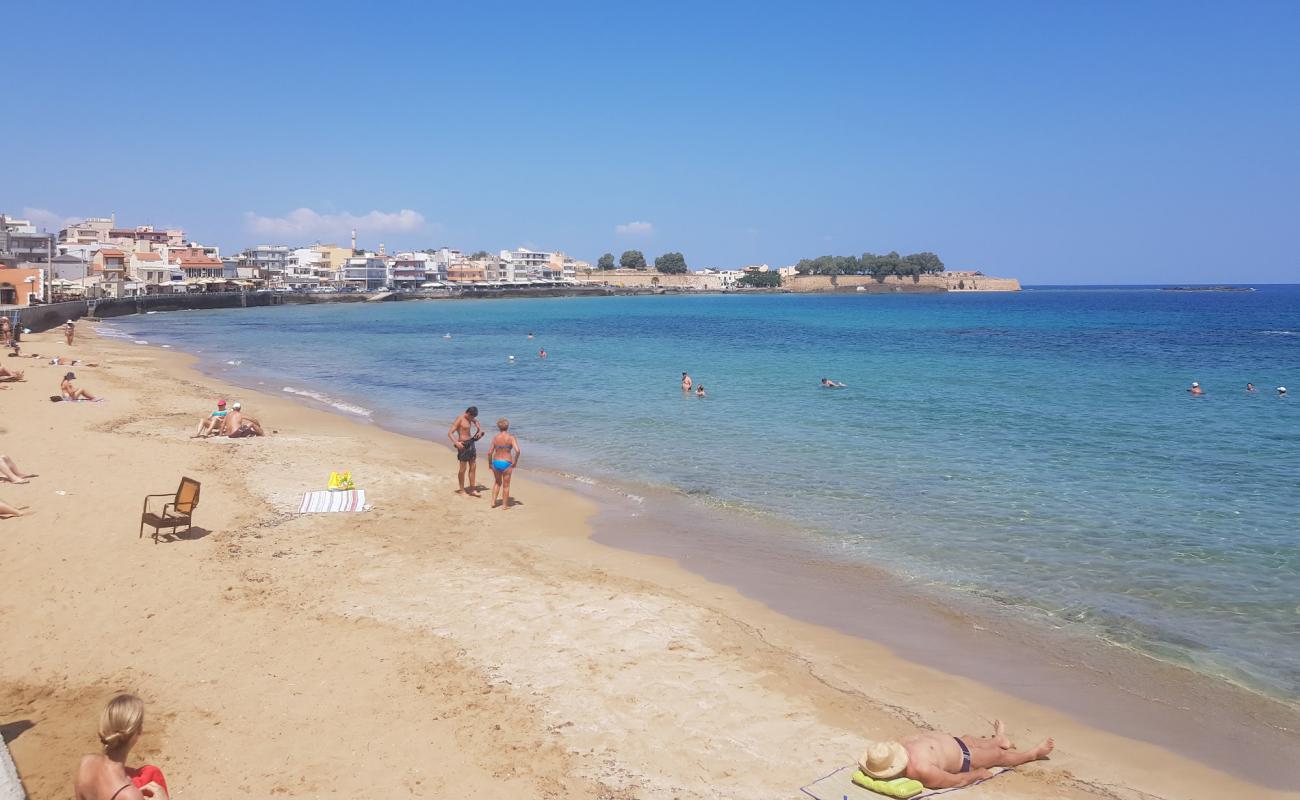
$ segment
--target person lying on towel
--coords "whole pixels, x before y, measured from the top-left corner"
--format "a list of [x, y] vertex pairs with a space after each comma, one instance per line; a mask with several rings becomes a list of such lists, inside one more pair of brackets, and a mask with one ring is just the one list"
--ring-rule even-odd
[[1004, 733], [1004, 727], [1000, 719], [993, 722], [994, 733], [992, 737], [956, 736], [934, 732], [920, 734], [897, 741], [876, 742], [869, 745], [859, 765], [864, 774], [872, 778], [886, 780], [902, 777], [913, 778], [931, 790], [961, 787], [992, 777], [991, 767], [1014, 767], [1028, 762], [1047, 758], [1054, 748], [1054, 741], [1050, 737], [1031, 750], [1018, 752]]

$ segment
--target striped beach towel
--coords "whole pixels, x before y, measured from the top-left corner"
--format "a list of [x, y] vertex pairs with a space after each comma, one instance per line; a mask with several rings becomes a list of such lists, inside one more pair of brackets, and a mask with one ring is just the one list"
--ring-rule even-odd
[[343, 491], [330, 491], [324, 490], [307, 492], [302, 499], [299, 513], [355, 512], [364, 510], [365, 504], [365, 490], [356, 489]]

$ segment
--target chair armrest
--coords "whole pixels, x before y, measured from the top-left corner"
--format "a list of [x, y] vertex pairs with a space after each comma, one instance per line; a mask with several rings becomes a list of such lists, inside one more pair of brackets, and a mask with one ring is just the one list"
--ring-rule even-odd
[[157, 494], [145, 495], [144, 502], [142, 509], [142, 514], [148, 513], [149, 506], [149, 502], [151, 499], [163, 497], [175, 497], [174, 493], [170, 493], [166, 494]]

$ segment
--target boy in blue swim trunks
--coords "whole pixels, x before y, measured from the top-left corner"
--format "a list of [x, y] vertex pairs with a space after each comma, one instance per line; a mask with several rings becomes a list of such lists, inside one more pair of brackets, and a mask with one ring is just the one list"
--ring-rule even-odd
[[515, 436], [508, 432], [509, 422], [505, 417], [497, 421], [499, 432], [492, 441], [489, 453], [490, 462], [494, 477], [494, 483], [492, 495], [492, 507], [496, 508], [498, 493], [501, 493], [503, 510], [507, 510], [511, 507], [510, 494], [510, 479], [514, 468], [518, 465], [521, 454], [521, 449]]

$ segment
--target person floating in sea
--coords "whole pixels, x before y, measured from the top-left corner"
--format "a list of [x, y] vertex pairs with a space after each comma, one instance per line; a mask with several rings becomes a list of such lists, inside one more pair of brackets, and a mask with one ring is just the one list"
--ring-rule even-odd
[[1002, 721], [994, 720], [992, 737], [957, 736], [934, 732], [923, 733], [897, 741], [879, 742], [870, 744], [858, 765], [867, 776], [880, 780], [890, 780], [904, 776], [918, 781], [929, 789], [957, 788], [992, 777], [991, 767], [1011, 767], [1047, 758], [1054, 748], [1054, 741], [1049, 737], [1030, 751], [1017, 751], [1005, 735]]
[[689, 392], [692, 388], [692, 380], [687, 372], [682, 372], [681, 387], [684, 392]]
[[111, 699], [100, 715], [98, 733], [104, 754], [85, 755], [82, 759], [75, 775], [74, 792], [76, 800], [168, 800], [169, 796], [165, 777], [157, 767], [150, 765], [133, 768], [125, 766], [131, 750], [139, 740], [143, 730], [144, 702], [133, 694], [120, 694]]
[[1253, 383], [1247, 382], [1245, 391], [1248, 393], [1256, 393], [1257, 390]]
[[530, 340], [534, 339], [534, 335], [531, 331], [527, 334], [527, 338]]
[[821, 387], [831, 389], [842, 388], [846, 388], [846, 384], [826, 378], [821, 378]]
[[1287, 388], [1282, 386], [1277, 387], [1277, 392], [1279, 397], [1285, 397], [1287, 394]]
[[76, 379], [75, 373], [67, 372], [61, 382], [61, 392], [62, 398], [66, 401], [78, 401], [82, 400], [95, 402], [101, 399], [94, 396], [84, 389], [79, 389], [71, 382]]
[[695, 395], [698, 398], [702, 398], [706, 397], [705, 387], [701, 384], [696, 388]]
[[73, 320], [67, 320], [64, 331], [67, 345], [69, 347], [73, 345], [75, 334], [75, 326]]
[[492, 492], [492, 508], [498, 507], [497, 497], [500, 492], [502, 509], [507, 511], [511, 507], [510, 492], [510, 482], [513, 469], [518, 466], [522, 451], [516, 437], [509, 432], [509, 419], [502, 418], [497, 421], [499, 432], [492, 441], [489, 453], [490, 463], [494, 477], [494, 484]]
[[1204, 393], [1200, 386], [1198, 382], [1192, 382], [1191, 386], [1187, 389], [1188, 393], [1194, 396], [1202, 396]]
[[[477, 406], [471, 406], [454, 421], [448, 432], [448, 437], [456, 448], [458, 464], [458, 492], [474, 498], [479, 497], [476, 476], [477, 461], [476, 442], [485, 436], [477, 419], [478, 411]], [[466, 485], [467, 471], [469, 483]]]
[[539, 358], [543, 359], [547, 358], [547, 351], [543, 348], [539, 350], [538, 355]]

